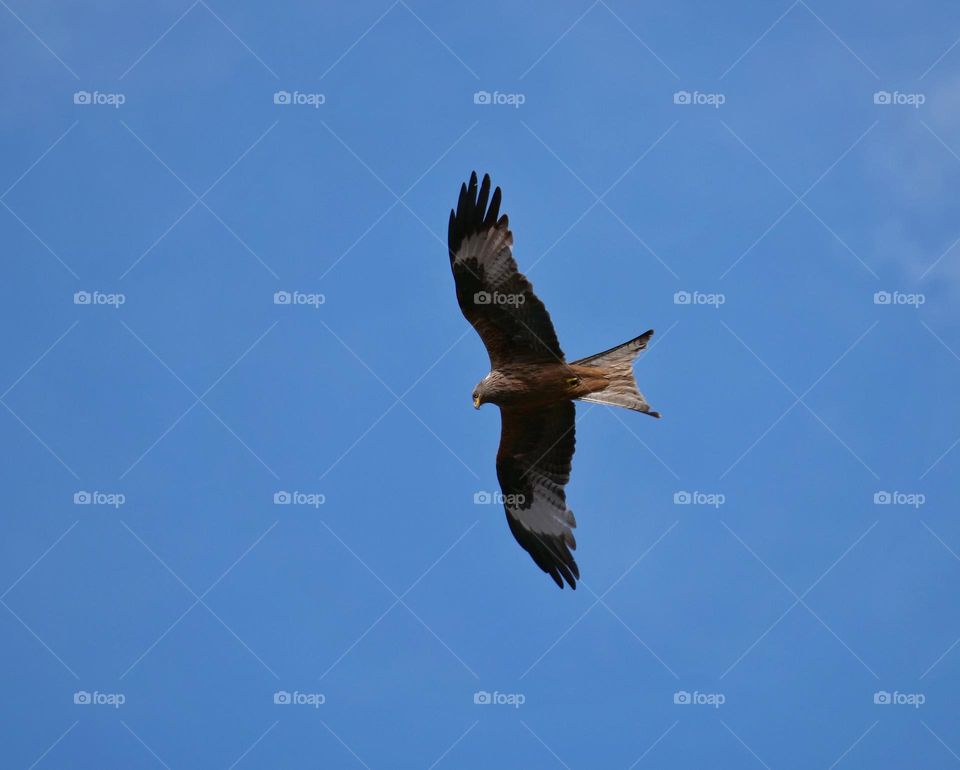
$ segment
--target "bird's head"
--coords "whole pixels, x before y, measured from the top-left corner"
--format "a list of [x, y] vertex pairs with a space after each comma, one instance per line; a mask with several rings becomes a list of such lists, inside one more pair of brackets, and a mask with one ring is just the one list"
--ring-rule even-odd
[[492, 397], [495, 384], [495, 377], [493, 373], [488, 373], [475, 387], [472, 394], [474, 408], [478, 410], [481, 405], [493, 401]]

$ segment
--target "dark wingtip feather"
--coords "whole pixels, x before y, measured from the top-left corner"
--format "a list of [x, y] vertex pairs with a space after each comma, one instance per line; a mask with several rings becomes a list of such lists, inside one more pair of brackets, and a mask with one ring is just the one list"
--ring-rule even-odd
[[552, 579], [561, 589], [565, 587], [564, 583], [568, 584], [572, 589], [576, 590], [576, 581], [580, 579], [579, 568], [572, 554], [561, 540], [555, 541], [549, 536], [542, 536], [526, 528], [511, 516], [509, 510], [505, 510], [508, 524], [512, 533], [517, 541], [530, 556], [538, 567]]
[[499, 211], [502, 195], [501, 189], [499, 186], [495, 188], [483, 225], [486, 228], [495, 227], [499, 216]]
[[472, 234], [493, 228], [505, 227], [508, 223], [505, 215], [501, 217], [499, 212], [503, 193], [499, 187], [495, 188], [491, 197], [491, 180], [489, 174], [484, 174], [482, 182], [478, 182], [477, 171], [472, 171], [468, 182], [461, 184], [456, 210], [452, 214], [448, 230], [448, 247], [451, 257], [455, 255], [463, 241]]
[[478, 229], [483, 227], [490, 190], [490, 180], [489, 175], [484, 175], [479, 191], [475, 206], [475, 225]]
[[566, 564], [561, 562], [557, 565], [558, 569], [569, 585], [574, 589], [576, 585], [576, 579]]
[[461, 186], [456, 209], [456, 215], [458, 219], [466, 208], [468, 192], [466, 183], [462, 183]]

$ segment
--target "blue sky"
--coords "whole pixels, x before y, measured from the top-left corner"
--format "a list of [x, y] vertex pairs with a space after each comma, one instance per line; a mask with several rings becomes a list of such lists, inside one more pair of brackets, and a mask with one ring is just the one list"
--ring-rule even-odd
[[[4, 515], [0, 572], [5, 768], [159, 767], [946, 768], [960, 765], [960, 660], [958, 474], [960, 467], [960, 250], [955, 198], [960, 176], [960, 15], [952, 3], [757, 4], [493, 3], [465, 8], [411, 0], [347, 5], [159, 2], [147, 5], [6, 0], [1, 4], [0, 237], [4, 245], [0, 387]], [[500, 507], [474, 503], [476, 493], [495, 490], [496, 408], [471, 409], [470, 391], [486, 370], [486, 353], [457, 310], [444, 244], [447, 214], [471, 169], [492, 173], [515, 231], [515, 257], [537, 287], [571, 359], [599, 351], [652, 327], [658, 334], [637, 365], [638, 381], [663, 420], [581, 404], [569, 501], [577, 516], [581, 588], [559, 592], [511, 539]]]

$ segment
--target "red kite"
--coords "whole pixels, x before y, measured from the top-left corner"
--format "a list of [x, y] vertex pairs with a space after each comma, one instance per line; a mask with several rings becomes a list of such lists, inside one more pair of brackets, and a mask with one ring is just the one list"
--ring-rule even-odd
[[478, 383], [472, 394], [475, 409], [488, 402], [500, 406], [502, 426], [496, 467], [510, 531], [535, 562], [562, 589], [565, 581], [573, 590], [581, 574], [571, 552], [576, 548], [574, 514], [567, 508], [564, 487], [568, 483], [575, 446], [575, 400], [619, 406], [659, 418], [637, 387], [632, 370], [633, 359], [646, 348], [653, 329], [607, 351], [568, 363], [560, 347], [550, 316], [512, 256], [513, 237], [506, 215], [500, 216], [501, 190], [497, 187], [490, 198], [490, 177], [485, 175], [479, 187], [475, 171], [468, 184], [462, 184], [456, 210], [450, 212], [448, 246], [458, 302], [464, 315], [479, 334], [489, 354], [491, 371]]

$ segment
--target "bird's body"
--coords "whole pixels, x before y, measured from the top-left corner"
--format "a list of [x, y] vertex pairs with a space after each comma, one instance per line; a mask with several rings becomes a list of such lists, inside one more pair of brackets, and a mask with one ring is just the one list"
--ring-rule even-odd
[[478, 385], [476, 391], [480, 398], [475, 407], [487, 402], [503, 407], [524, 407], [533, 408], [571, 400], [588, 400], [592, 397], [602, 398], [603, 393], [617, 380], [617, 373], [595, 366], [560, 363], [538, 365], [524, 364], [505, 365], [490, 372]]
[[575, 518], [566, 505], [565, 486], [568, 482], [575, 445], [575, 399], [617, 406], [658, 417], [637, 387], [631, 367], [637, 355], [645, 349], [653, 330], [598, 354], [567, 363], [548, 313], [515, 263], [511, 250], [513, 238], [506, 215], [499, 216], [501, 192], [498, 187], [490, 198], [490, 178], [485, 176], [479, 188], [475, 172], [468, 185], [462, 184], [457, 209], [450, 214], [448, 247], [460, 308], [482, 338], [490, 358], [491, 370], [477, 385], [472, 395], [475, 408], [489, 402], [501, 408], [501, 439], [497, 457], [497, 475], [503, 492], [508, 524], [517, 541], [562, 589], [564, 581], [574, 589], [580, 572], [573, 557]]
[[490, 372], [477, 386], [477, 407], [484, 403], [491, 403], [503, 407], [537, 407], [575, 398], [580, 394], [588, 392], [581, 376], [571, 367], [565, 364], [557, 363], [541, 365], [525, 364], [505, 365]]

